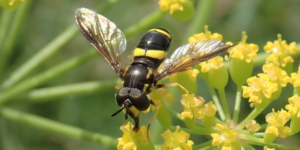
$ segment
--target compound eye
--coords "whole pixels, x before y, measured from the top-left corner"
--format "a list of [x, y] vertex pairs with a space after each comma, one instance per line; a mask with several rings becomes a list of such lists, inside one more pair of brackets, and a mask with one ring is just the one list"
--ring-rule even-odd
[[148, 98], [145, 93], [140, 90], [135, 88], [131, 88], [131, 90], [129, 94], [129, 98], [133, 106], [135, 106], [138, 110], [143, 111], [147, 109], [150, 105], [150, 102]]
[[128, 100], [128, 94], [130, 90], [130, 88], [126, 87], [121, 88], [117, 93], [116, 96], [116, 100], [117, 104], [121, 107], [125, 101], [127, 98]]

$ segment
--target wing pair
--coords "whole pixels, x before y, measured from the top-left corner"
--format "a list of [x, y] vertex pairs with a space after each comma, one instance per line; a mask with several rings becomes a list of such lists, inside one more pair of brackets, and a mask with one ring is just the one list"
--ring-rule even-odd
[[[120, 57], [121, 53], [125, 52], [126, 46], [126, 39], [124, 35], [121, 30], [117, 28], [115, 24], [103, 16], [96, 13], [95, 12], [85, 8], [81, 8], [76, 11], [75, 15], [75, 19], [78, 26], [83, 34], [100, 54], [103, 56], [108, 63], [122, 79], [123, 72]], [[216, 39], [210, 39], [188, 44], [176, 49], [169, 59], [167, 59], [161, 64], [155, 77], [155, 81], [158, 81], [163, 78], [174, 73], [185, 70], [187, 68], [214, 57], [228, 50], [237, 44], [229, 46]]]

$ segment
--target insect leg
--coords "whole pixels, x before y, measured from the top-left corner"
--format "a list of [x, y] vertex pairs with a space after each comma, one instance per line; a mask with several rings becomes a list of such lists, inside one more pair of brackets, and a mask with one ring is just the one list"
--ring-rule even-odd
[[167, 84], [160, 84], [156, 85], [156, 88], [170, 87], [177, 86], [179, 87], [187, 93], [185, 94], [189, 94], [190, 92], [184, 87], [178, 83], [169, 83]]
[[150, 141], [149, 134], [149, 130], [150, 126], [156, 117], [158, 113], [159, 109], [160, 108], [156, 105], [155, 104], [151, 99], [150, 102], [155, 108], [156, 106], [156, 113], [155, 114], [149, 122], [147, 128], [147, 136], [149, 141]]
[[133, 126], [133, 131], [138, 132], [139, 130], [139, 117], [135, 118], [133, 118], [135, 123], [134, 128]]

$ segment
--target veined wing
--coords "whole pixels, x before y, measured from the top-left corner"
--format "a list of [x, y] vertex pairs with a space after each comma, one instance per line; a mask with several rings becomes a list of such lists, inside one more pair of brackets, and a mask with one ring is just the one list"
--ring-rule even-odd
[[82, 33], [99, 53], [100, 53], [111, 66], [120, 77], [122, 77], [122, 67], [120, 58], [120, 54], [124, 52], [126, 48], [126, 39], [124, 35], [121, 31], [115, 24], [103, 16], [96, 13], [95, 12], [85, 8], [80, 8], [76, 10], [75, 15], [75, 19], [78, 26]]
[[232, 45], [227, 45], [223, 43], [217, 39], [208, 39], [201, 41], [197, 42], [188, 44], [180, 47], [176, 49], [169, 59], [167, 59], [162, 63], [158, 69], [158, 73], [156, 76], [155, 81], [159, 81], [161, 79], [174, 73], [186, 70], [186, 68], [193, 66], [202, 62], [210, 59], [224, 52], [225, 52], [238, 44], [239, 43], [236, 43]]

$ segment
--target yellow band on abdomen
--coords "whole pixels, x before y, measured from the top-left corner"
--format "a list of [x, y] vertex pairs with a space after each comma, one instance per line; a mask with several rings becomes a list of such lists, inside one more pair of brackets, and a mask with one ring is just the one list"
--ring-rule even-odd
[[156, 59], [164, 59], [165, 55], [165, 51], [161, 50], [147, 50], [147, 51], [145, 50], [140, 48], [136, 48], [134, 51], [134, 57], [140, 56], [144, 56]]

